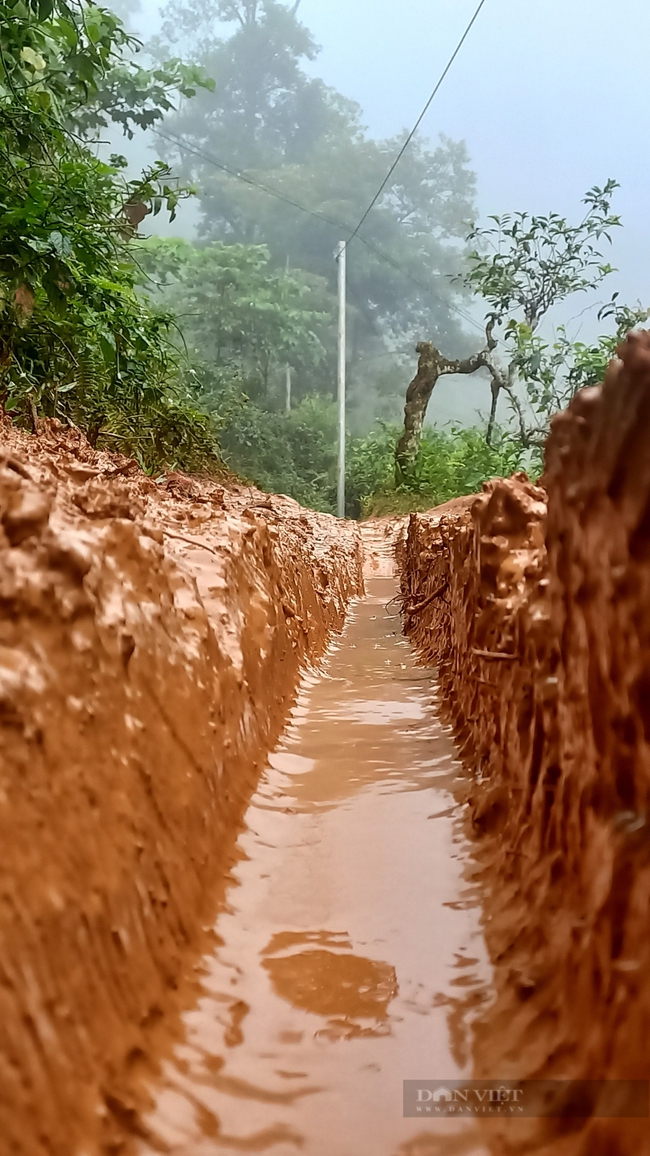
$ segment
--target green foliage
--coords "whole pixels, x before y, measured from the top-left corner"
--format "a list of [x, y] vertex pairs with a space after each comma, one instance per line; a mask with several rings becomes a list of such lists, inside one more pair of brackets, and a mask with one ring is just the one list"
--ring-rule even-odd
[[[303, 504], [330, 514], [336, 512], [337, 415], [335, 402], [318, 396], [305, 397], [290, 413], [266, 411], [245, 395], [241, 382], [226, 373], [207, 383], [207, 397], [221, 426], [220, 439], [227, 466], [265, 490], [287, 494]], [[368, 435], [348, 438], [346, 480], [348, 517], [369, 516], [430, 508], [459, 495], [479, 492], [484, 481], [492, 477], [507, 476], [523, 467], [539, 473], [540, 463], [503, 431], [497, 430], [493, 445], [487, 447], [483, 429], [425, 429], [415, 469], [407, 484], [394, 488], [394, 455], [399, 429], [381, 422]]]
[[545, 340], [538, 331], [552, 308], [575, 294], [595, 291], [614, 270], [603, 257], [602, 242], [611, 242], [611, 231], [622, 223], [610, 209], [617, 182], [610, 180], [601, 188], [595, 185], [583, 199], [587, 212], [576, 226], [557, 213], [536, 217], [524, 212], [490, 218], [495, 223], [487, 229], [474, 229], [469, 238], [478, 245], [469, 255], [469, 267], [464, 283], [485, 300], [490, 309], [486, 316], [486, 344], [479, 363], [490, 371], [492, 408], [486, 439], [490, 442], [499, 394], [506, 393], [522, 447], [541, 447], [547, 435], [550, 416], [568, 404], [578, 388], [602, 380], [608, 363], [623, 335], [647, 318], [649, 312], [620, 305], [616, 292], [608, 305], [600, 310], [599, 320], [613, 319], [616, 333], [601, 337], [593, 347], [570, 340], [565, 327], [560, 326], [553, 344]]
[[352, 442], [349, 452], [348, 479], [350, 509], [367, 516], [429, 509], [458, 496], [479, 492], [484, 481], [494, 477], [508, 476], [521, 468], [537, 472], [539, 464], [529, 457], [516, 439], [504, 431], [497, 429], [491, 445], [486, 445], [484, 429], [453, 427], [449, 430], [427, 428], [423, 433], [417, 458], [407, 480], [397, 487], [394, 483], [395, 446], [401, 431], [395, 427], [383, 425], [365, 437]]
[[334, 512], [336, 484], [336, 407], [331, 401], [314, 395], [304, 399], [290, 413], [266, 411], [249, 399], [232, 379], [222, 379], [221, 390], [212, 381], [207, 396], [207, 406], [213, 406], [221, 424], [220, 441], [225, 460], [234, 471], [267, 491], [287, 494], [304, 505], [325, 512]]
[[[446, 341], [463, 353], [467, 345], [456, 308], [459, 283], [454, 290], [449, 286], [463, 259], [462, 243], [474, 213], [474, 183], [465, 146], [444, 138], [434, 150], [415, 142], [401, 164], [393, 185], [370, 215], [360, 239], [354, 240], [349, 269], [349, 301], [356, 340], [351, 372], [353, 382], [363, 375], [363, 363], [375, 341], [388, 338], [392, 347], [411, 350], [424, 332]], [[323, 277], [335, 291], [336, 266], [332, 258], [337, 241], [355, 225], [377, 189], [402, 142], [401, 138], [379, 142], [365, 138], [355, 126], [342, 121], [335, 130], [317, 139], [307, 159], [260, 172], [259, 179], [287, 200], [281, 201], [206, 164], [187, 168], [188, 177], [200, 184], [204, 236], [240, 240], [264, 239], [277, 263], [285, 261]], [[316, 213], [314, 217], [289, 204], [293, 200]], [[209, 155], [223, 156], [210, 147]]]
[[315, 299], [314, 278], [272, 267], [266, 247], [216, 243], [199, 248], [182, 241], [153, 238], [139, 246], [140, 263], [148, 278], [145, 286], [151, 293], [155, 288], [162, 303], [173, 311], [181, 327], [190, 359], [217, 372], [228, 369], [246, 384], [247, 393], [271, 406], [283, 401], [286, 364], [305, 376], [314, 373], [327, 355], [319, 335], [333, 328], [332, 314], [321, 312]]
[[[242, 382], [225, 373], [206, 382], [208, 402], [221, 425], [220, 440], [227, 466], [265, 490], [287, 494], [303, 504], [330, 514], [336, 512], [337, 415], [335, 402], [318, 396], [305, 397], [290, 413], [266, 411], [245, 395]], [[498, 429], [492, 447], [486, 445], [484, 429], [426, 429], [415, 468], [407, 484], [394, 488], [394, 455], [399, 429], [381, 422], [368, 435], [348, 438], [346, 482], [348, 516], [357, 517], [431, 508], [456, 496], [479, 492], [484, 481], [492, 477], [507, 476], [523, 467], [538, 473], [541, 464], [506, 433]]]
[[601, 383], [619, 344], [630, 331], [643, 323], [650, 315], [649, 310], [633, 309], [617, 303], [618, 294], [614, 294], [611, 303], [599, 311], [599, 319], [611, 318], [616, 328], [613, 334], [601, 337], [592, 345], [570, 340], [564, 327], [559, 327], [556, 339], [552, 344], [546, 342], [524, 325], [518, 326], [511, 336], [516, 340], [513, 356], [519, 378], [524, 382], [530, 405], [538, 418], [542, 429], [553, 414], [566, 407], [579, 389]]
[[174, 96], [179, 93], [189, 97], [200, 87], [213, 87], [212, 83], [197, 67], [188, 67], [176, 58], [165, 62], [151, 72], [140, 67], [131, 58], [140, 48], [139, 42], [127, 33], [118, 17], [106, 9], [84, 0], [0, 0], [0, 27], [2, 31], [2, 52], [0, 56], [0, 101], [4, 105], [20, 101], [29, 113], [50, 112], [58, 125], [67, 125], [83, 136], [106, 127], [111, 121], [120, 124], [130, 137], [134, 126], [148, 128], [174, 107]]
[[[319, 136], [328, 129], [347, 104], [333, 100], [323, 81], [306, 76], [300, 61], [316, 59], [317, 49], [311, 34], [283, 4], [273, 0], [238, 0], [214, 5], [203, 0], [171, 1], [163, 11], [162, 36], [151, 46], [161, 59], [178, 44], [203, 64], [208, 74], [216, 79], [213, 99], [205, 96], [178, 123], [183, 132], [191, 125], [193, 138], [211, 146], [233, 167], [264, 169], [304, 159]], [[235, 26], [232, 36], [222, 37], [224, 25]]]
[[[132, 239], [139, 220], [165, 203], [172, 213], [182, 192], [168, 181], [168, 168], [160, 161], [134, 182], [123, 178], [121, 157], [103, 164], [78, 135], [129, 41], [115, 17], [92, 5], [62, 0], [0, 2], [3, 41], [0, 62], [0, 403], [17, 421], [32, 425], [41, 413], [79, 424], [93, 442], [132, 453], [150, 470], [165, 461], [205, 464], [216, 461], [216, 443], [207, 417], [198, 412], [196, 397], [183, 379], [169, 340], [171, 315], [153, 310], [136, 294]], [[128, 115], [136, 124], [145, 107], [136, 102]]]
[[546, 216], [534, 216], [521, 212], [514, 215], [493, 216], [494, 226], [487, 229], [475, 229], [470, 235], [469, 241], [478, 241], [482, 248], [469, 254], [470, 269], [466, 276], [467, 283], [491, 305], [493, 317], [500, 322], [518, 310], [522, 311], [525, 324], [534, 330], [552, 306], [577, 292], [595, 289], [614, 269], [604, 260], [597, 244], [604, 238], [611, 242], [611, 230], [621, 224], [619, 217], [611, 213], [611, 200], [618, 183], [610, 179], [602, 189], [595, 187], [588, 192], [583, 201], [589, 211], [577, 226], [554, 212]]

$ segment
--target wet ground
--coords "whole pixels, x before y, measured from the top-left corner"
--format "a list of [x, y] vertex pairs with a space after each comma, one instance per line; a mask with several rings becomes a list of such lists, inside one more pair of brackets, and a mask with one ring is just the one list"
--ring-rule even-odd
[[452, 789], [460, 768], [449, 728], [438, 718], [432, 674], [418, 667], [390, 601], [396, 593], [394, 578], [373, 578], [320, 671], [308, 676], [281, 745], [271, 759], [248, 810], [233, 880], [215, 924], [219, 947], [203, 961], [203, 996], [184, 1016], [185, 1035], [154, 1093], [156, 1107], [146, 1122], [153, 1138], [140, 1152], [166, 1151], [189, 1156], [242, 1151], [292, 1156], [441, 1156], [484, 1151], [471, 1127], [454, 1122], [402, 1118], [403, 1079], [456, 1079], [469, 1074], [469, 1024], [473, 1008], [485, 997], [488, 972], [479, 923], [478, 895], [470, 881], [471, 863]]

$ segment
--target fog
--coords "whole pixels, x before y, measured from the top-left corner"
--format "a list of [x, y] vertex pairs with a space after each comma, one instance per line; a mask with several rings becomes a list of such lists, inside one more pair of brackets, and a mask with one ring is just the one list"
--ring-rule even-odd
[[[619, 272], [611, 280], [625, 301], [648, 303], [648, 271], [650, 267], [650, 220], [647, 209], [650, 180], [650, 152], [647, 147], [648, 49], [650, 45], [650, 8], [644, 0], [626, 0], [617, 6], [602, 0], [548, 0], [542, 5], [523, 4], [520, 0], [489, 0], [426, 118], [423, 133], [434, 139], [439, 132], [466, 141], [478, 181], [478, 204], [481, 215], [525, 209], [531, 212], [557, 211], [576, 219], [585, 190], [613, 175], [622, 185], [614, 202], [625, 227], [614, 234], [610, 259]], [[412, 125], [477, 4], [469, 0], [301, 0], [300, 18], [313, 32], [322, 50], [310, 70], [362, 106], [364, 121], [373, 135], [384, 138]], [[449, 416], [468, 417], [473, 405], [484, 402], [484, 386], [476, 382], [457, 382], [440, 382], [438, 404]], [[594, 302], [573, 301], [569, 310], [555, 314], [552, 320], [569, 322], [572, 337], [588, 340], [598, 332]], [[160, 4], [155, 0], [144, 0], [132, 17], [133, 29], [146, 40], [159, 26]], [[197, 214], [186, 206], [176, 229], [184, 233]]]
[[[615, 203], [626, 227], [614, 238], [613, 257], [623, 298], [647, 299], [650, 250], [648, 117], [650, 28], [650, 7], [645, 0], [547, 0], [536, 4], [515, 0], [489, 0], [428, 115], [424, 128], [430, 136], [440, 132], [466, 140], [478, 180], [480, 210], [485, 214], [521, 209], [540, 213], [552, 209], [575, 216], [584, 191], [612, 175], [622, 184]], [[373, 134], [389, 135], [413, 123], [476, 5], [473, 0], [320, 0], [302, 0], [301, 16], [313, 29], [323, 49], [315, 67], [329, 82], [359, 102]]]

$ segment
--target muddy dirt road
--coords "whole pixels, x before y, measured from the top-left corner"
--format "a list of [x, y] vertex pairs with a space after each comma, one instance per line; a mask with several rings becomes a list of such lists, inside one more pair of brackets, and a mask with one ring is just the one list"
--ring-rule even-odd
[[479, 1003], [488, 974], [477, 908], [478, 898], [467, 878], [468, 858], [451, 789], [460, 768], [449, 730], [436, 715], [432, 675], [418, 667], [389, 600], [396, 594], [396, 579], [374, 576], [320, 670], [307, 676], [289, 726], [269, 763], [247, 813], [233, 877], [215, 925], [218, 945], [202, 962], [202, 995], [184, 1016], [185, 1036], [153, 1091], [156, 1107], [146, 1121], [151, 1137], [139, 1147], [142, 1155], [165, 1150], [189, 1156], [236, 1151], [272, 1152], [277, 1156], [367, 1156], [482, 1151], [473, 1133], [452, 1120], [431, 1124], [402, 1118], [402, 1081], [406, 1078], [455, 1078], [468, 1073], [467, 995], [474, 992]]
[[186, 1005], [178, 980], [203, 953], [224, 872], [267, 753], [277, 742], [306, 662], [316, 662], [344, 623], [348, 600], [362, 589], [359, 530], [246, 487], [166, 475], [153, 482], [129, 459], [93, 450], [78, 431], [45, 422], [36, 437], [15, 430], [5, 421], [0, 428], [0, 871], [0, 1152], [17, 1156], [125, 1153], [147, 1102], [138, 1095], [141, 1070], [152, 1071], [167, 1048], [167, 1028]]
[[[483, 1135], [454, 1121], [402, 1118], [403, 1079], [647, 1079], [650, 1024], [649, 854], [650, 670], [650, 334], [626, 341], [602, 388], [583, 391], [553, 424], [543, 490], [521, 476], [488, 483], [482, 496], [412, 517], [397, 552], [406, 638], [395, 612], [391, 521], [361, 528], [245, 487], [170, 474], [153, 481], [128, 459], [94, 451], [77, 432], [50, 421], [33, 438], [3, 425], [0, 464], [0, 990], [0, 1136], [10, 1156], [204, 1156], [243, 1151], [293, 1156], [590, 1156], [648, 1156], [648, 1117], [601, 1117], [597, 1089], [576, 1118], [569, 1099], [556, 1117], [493, 1120]], [[370, 573], [362, 597], [362, 536]]]

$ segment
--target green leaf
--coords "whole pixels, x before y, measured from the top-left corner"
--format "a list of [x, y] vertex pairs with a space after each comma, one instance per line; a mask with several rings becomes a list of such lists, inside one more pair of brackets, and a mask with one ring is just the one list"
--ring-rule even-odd
[[115, 363], [116, 351], [116, 347], [115, 340], [112, 334], [107, 335], [99, 334], [99, 344], [104, 361], [107, 366], [111, 366]]
[[70, 256], [73, 250], [73, 247], [69, 237], [65, 236], [58, 230], [54, 230], [49, 235], [48, 240], [53, 249], [61, 256], [66, 258]]

